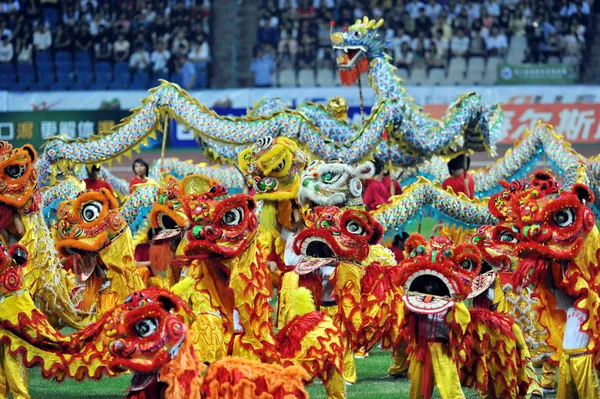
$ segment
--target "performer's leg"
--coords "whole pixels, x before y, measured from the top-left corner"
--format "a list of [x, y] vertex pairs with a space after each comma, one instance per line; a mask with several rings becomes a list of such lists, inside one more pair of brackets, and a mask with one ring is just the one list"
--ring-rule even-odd
[[451, 357], [447, 354], [443, 347], [445, 344], [438, 342], [429, 343], [429, 348], [432, 364], [432, 368], [434, 379], [440, 395], [441, 399], [456, 399], [465, 397], [462, 390], [457, 368]]
[[4, 344], [0, 348], [0, 398], [4, 399], [8, 399], [10, 394], [10, 390], [8, 382], [8, 375], [5, 369], [4, 352]]
[[327, 399], [346, 399], [346, 394], [344, 380], [343, 375], [338, 371], [335, 368], [331, 367], [326, 376], [322, 379], [327, 395]]
[[559, 367], [559, 376], [557, 394], [556, 399], [562, 399], [573, 398], [577, 397], [582, 398], [600, 398], [600, 384], [597, 372], [594, 367], [593, 362], [592, 355], [587, 352], [585, 347], [580, 349], [565, 350], [561, 357], [561, 361]]
[[540, 385], [543, 389], [551, 391], [555, 390], [556, 370], [556, 366], [549, 360], [544, 360], [542, 363], [542, 369]]
[[[410, 356], [409, 361], [409, 368], [408, 373], [410, 382], [409, 399], [423, 399], [424, 397], [422, 393], [423, 389], [424, 367], [424, 363], [417, 360], [414, 356]], [[429, 386], [433, 388], [433, 384], [429, 381]], [[429, 390], [431, 391], [434, 389]]]
[[356, 383], [357, 379], [356, 366], [355, 361], [354, 354], [351, 348], [351, 346], [348, 342], [346, 337], [344, 357], [344, 371], [343, 375], [345, 381], [352, 384]]
[[[2, 368], [3, 373], [6, 377], [6, 381], [8, 388], [12, 394], [13, 399], [32, 399], [28, 392], [28, 371], [24, 364], [20, 355], [12, 355], [8, 352], [8, 348], [6, 345], [2, 345]], [[8, 395], [4, 397], [8, 398]]]
[[529, 361], [526, 367], [526, 374], [531, 380], [527, 393], [527, 398], [537, 397], [542, 399], [543, 395], [543, 391], [540, 385], [539, 379], [533, 366], [533, 362]]
[[406, 342], [402, 341], [394, 348], [393, 359], [393, 363], [387, 371], [388, 375], [400, 377], [405, 375], [409, 367], [408, 360], [408, 356], [406, 352], [407, 346]]

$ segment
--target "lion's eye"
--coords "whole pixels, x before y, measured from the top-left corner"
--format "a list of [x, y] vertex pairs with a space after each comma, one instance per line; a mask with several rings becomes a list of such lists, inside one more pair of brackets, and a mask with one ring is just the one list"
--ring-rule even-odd
[[286, 160], [285, 159], [281, 161], [277, 167], [273, 169], [273, 172], [280, 172], [285, 168], [286, 164]]
[[145, 338], [153, 334], [158, 328], [158, 320], [155, 318], [150, 318], [146, 319], [142, 319], [134, 324], [133, 328], [136, 334], [141, 338]]
[[363, 235], [365, 232], [364, 228], [361, 225], [361, 224], [356, 221], [352, 220], [351, 220], [346, 224], [346, 228], [349, 233], [356, 235]]
[[243, 208], [239, 207], [232, 209], [228, 211], [223, 215], [221, 219], [223, 223], [229, 226], [234, 226], [239, 224], [242, 220], [244, 216], [244, 212]]
[[575, 220], [575, 211], [571, 208], [566, 208], [556, 212], [553, 216], [553, 220], [560, 228], [568, 227], [574, 224]]
[[265, 149], [269, 147], [270, 147], [273, 142], [273, 137], [269, 136], [264, 136], [257, 140], [256, 145], [259, 149]]
[[26, 166], [24, 165], [9, 165], [11, 166], [7, 166], [4, 170], [7, 175], [12, 178], [15, 179], [19, 178], [23, 176], [26, 170]]
[[102, 203], [98, 201], [93, 201], [83, 205], [81, 212], [81, 216], [84, 221], [89, 223], [97, 219], [100, 215], [102, 207]]
[[499, 239], [501, 242], [518, 243], [518, 241], [514, 234], [508, 231], [504, 231], [499, 235]]
[[468, 271], [472, 271], [474, 269], [475, 265], [475, 263], [470, 259], [463, 259], [460, 264], [461, 268]]

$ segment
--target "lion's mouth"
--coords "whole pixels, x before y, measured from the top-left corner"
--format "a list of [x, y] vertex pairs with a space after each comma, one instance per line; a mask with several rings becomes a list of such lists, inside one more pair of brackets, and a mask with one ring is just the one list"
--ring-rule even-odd
[[156, 372], [149, 373], [135, 372], [127, 391], [133, 392], [137, 391], [141, 391], [147, 388], [154, 382], [158, 380], [158, 376]]
[[357, 46], [355, 47], [333, 47], [336, 49], [341, 51], [337, 58], [337, 63], [339, 68], [343, 70], [352, 69], [356, 65], [357, 61], [361, 58], [366, 54], [366, 49], [363, 47]]
[[337, 261], [335, 253], [329, 244], [323, 239], [315, 237], [310, 237], [303, 242], [301, 248], [301, 253], [302, 257], [296, 266], [294, 270], [298, 275], [304, 275], [312, 272], [325, 266], [334, 266]]
[[439, 313], [453, 306], [454, 302], [453, 296], [454, 290], [445, 276], [433, 270], [422, 270], [409, 277], [405, 285], [405, 290], [406, 294], [402, 297], [408, 309], [416, 313], [429, 314]]
[[473, 298], [481, 294], [489, 288], [494, 282], [496, 278], [496, 270], [487, 261], [483, 260], [481, 272], [474, 278], [471, 287], [471, 292], [468, 296], [468, 298]]

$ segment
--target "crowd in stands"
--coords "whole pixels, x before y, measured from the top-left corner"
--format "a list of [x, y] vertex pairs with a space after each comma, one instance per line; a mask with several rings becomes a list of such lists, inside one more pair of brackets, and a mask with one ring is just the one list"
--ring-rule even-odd
[[[586, 33], [589, 29], [592, 0], [350, 0], [264, 0], [259, 22], [258, 42], [267, 53], [271, 53], [279, 68], [320, 68], [334, 64], [334, 57], [329, 39], [330, 21], [335, 21], [338, 28], [351, 25], [355, 20], [365, 15], [375, 19], [384, 18], [386, 23], [380, 29], [388, 44], [388, 54], [393, 57], [394, 64], [405, 69], [446, 67], [452, 57], [497, 57], [505, 60], [511, 41], [516, 37], [515, 42], [523, 42], [523, 51], [511, 63], [547, 63], [550, 57], [558, 57], [558, 62], [579, 63], [585, 46]], [[556, 58], [552, 58], [551, 62], [557, 63]]]
[[150, 79], [176, 77], [185, 88], [206, 87], [206, 76], [197, 79], [199, 72], [206, 74], [206, 68], [211, 59], [208, 41], [210, 0], [53, 0], [2, 0], [0, 4], [0, 66], [3, 77], [10, 73], [14, 64], [18, 73], [30, 71], [38, 75], [29, 88], [36, 88], [41, 79], [46, 82], [48, 71], [56, 72], [56, 80], [49, 83], [63, 83], [70, 81], [75, 87], [79, 83], [86, 83], [83, 88], [94, 88], [112, 83], [119, 88], [129, 88], [129, 83], [147, 87]]

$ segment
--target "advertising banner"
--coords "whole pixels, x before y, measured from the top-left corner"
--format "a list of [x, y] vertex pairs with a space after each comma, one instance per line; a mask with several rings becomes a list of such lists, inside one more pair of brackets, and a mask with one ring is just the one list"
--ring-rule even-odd
[[517, 65], [501, 64], [498, 67], [498, 84], [506, 85], [531, 84], [566, 84], [578, 82], [578, 66], [574, 65], [567, 65], [559, 64], [555, 65], [539, 64], [521, 64]]
[[110, 131], [123, 118], [128, 116], [130, 112], [117, 110], [109, 111], [51, 111], [29, 112], [6, 112], [0, 113], [0, 140], [10, 141], [14, 146], [20, 146], [26, 143], [32, 144], [38, 149], [48, 137], [60, 135], [71, 138], [88, 138], [93, 135]]

